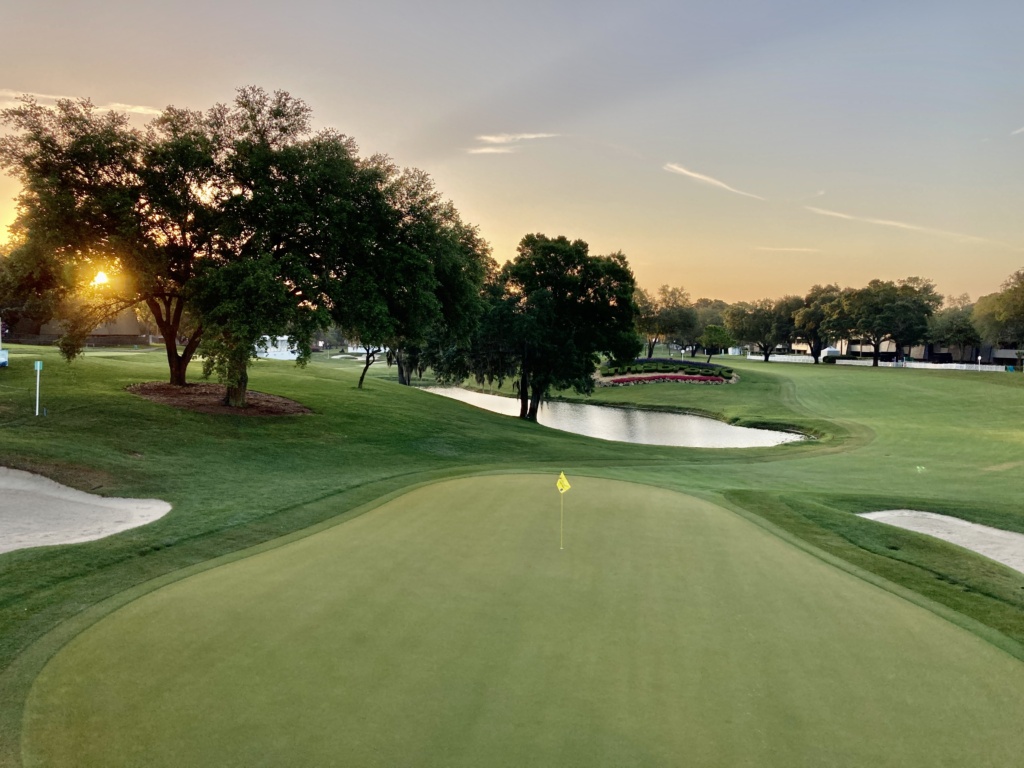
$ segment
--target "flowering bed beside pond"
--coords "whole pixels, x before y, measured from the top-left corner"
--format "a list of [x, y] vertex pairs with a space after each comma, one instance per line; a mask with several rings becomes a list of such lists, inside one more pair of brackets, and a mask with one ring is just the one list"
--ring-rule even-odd
[[617, 377], [597, 382], [599, 386], [625, 386], [639, 384], [669, 382], [678, 382], [708, 384], [722, 384], [727, 381], [720, 376], [674, 374], [652, 374], [654, 375]]

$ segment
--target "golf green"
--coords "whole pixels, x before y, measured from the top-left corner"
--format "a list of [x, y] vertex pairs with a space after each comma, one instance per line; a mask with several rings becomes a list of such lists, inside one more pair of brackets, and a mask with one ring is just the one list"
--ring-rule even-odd
[[425, 486], [333, 528], [174, 583], [132, 602], [78, 635], [49, 662], [31, 689], [22, 733], [25, 766], [491, 766], [758, 766], [1019, 765], [1024, 749], [1024, 665], [956, 625], [802, 551], [729, 511], [693, 497], [640, 485], [569, 474], [573, 487], [565, 496], [565, 549], [559, 549], [559, 501], [554, 475], [488, 475]]

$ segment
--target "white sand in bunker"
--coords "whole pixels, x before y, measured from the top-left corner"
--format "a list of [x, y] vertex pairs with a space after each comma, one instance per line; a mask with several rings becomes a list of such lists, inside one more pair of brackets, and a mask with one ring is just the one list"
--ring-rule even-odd
[[859, 516], [936, 537], [965, 548], [1008, 566], [1024, 573], [1024, 534], [1007, 531], [966, 521], [959, 518], [927, 512], [903, 509], [864, 513]]
[[172, 506], [164, 501], [149, 499], [107, 498], [73, 489], [32, 473], [0, 467], [0, 553], [32, 547], [83, 542], [98, 539], [157, 520], [169, 512]]

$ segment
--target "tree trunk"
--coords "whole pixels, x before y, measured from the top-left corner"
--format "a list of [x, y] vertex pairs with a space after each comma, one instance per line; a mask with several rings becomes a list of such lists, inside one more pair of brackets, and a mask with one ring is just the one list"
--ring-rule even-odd
[[530, 402], [529, 383], [529, 375], [525, 370], [521, 372], [519, 384], [519, 389], [520, 411], [519, 418], [524, 419], [529, 419], [529, 406]]
[[226, 386], [225, 396], [223, 402], [226, 406], [237, 408], [245, 408], [248, 379], [248, 367], [252, 352], [252, 348], [249, 344], [240, 343], [228, 337], [225, 341], [230, 344], [229, 348], [230, 352], [226, 357], [225, 362], [226, 368], [222, 373], [222, 379]]
[[815, 364], [819, 364], [822, 347], [822, 343], [819, 339], [819, 341], [812, 341], [809, 346], [810, 346], [810, 350], [814, 365]]
[[169, 383], [173, 385], [182, 386], [186, 385], [186, 372], [189, 360], [184, 360], [177, 354], [176, 349], [172, 352], [169, 348], [167, 355], [170, 374]]
[[407, 357], [402, 349], [398, 348], [394, 350], [394, 357], [397, 370], [399, 384], [407, 386], [411, 384], [411, 373], [408, 369], [407, 361]]
[[185, 302], [181, 298], [172, 296], [164, 299], [162, 304], [155, 298], [147, 298], [146, 303], [163, 338], [169, 367], [169, 383], [173, 385], [184, 386], [186, 382], [186, 374], [187, 368], [197, 349], [202, 335], [202, 327], [197, 328], [188, 339], [180, 355], [177, 348], [177, 339], [180, 331]]
[[357, 388], [362, 389], [365, 376], [369, 368], [375, 361], [375, 354], [381, 350], [375, 348], [373, 349], [366, 347], [366, 361], [362, 372], [359, 379]]
[[650, 339], [649, 337], [647, 344], [647, 360], [652, 359], [653, 355], [654, 348], [657, 342], [657, 339]]
[[537, 386], [535, 382], [533, 386], [529, 403], [529, 409], [526, 419], [536, 423], [538, 413], [539, 405], [543, 394], [544, 388]]
[[877, 342], [872, 342], [873, 351], [872, 356], [872, 367], [878, 367], [880, 359], [880, 350], [881, 342], [879, 341]]
[[231, 407], [242, 408], [248, 407], [246, 399], [248, 378], [247, 371], [243, 365], [242, 371], [235, 378], [235, 383], [226, 385], [226, 391], [224, 400], [224, 404]]

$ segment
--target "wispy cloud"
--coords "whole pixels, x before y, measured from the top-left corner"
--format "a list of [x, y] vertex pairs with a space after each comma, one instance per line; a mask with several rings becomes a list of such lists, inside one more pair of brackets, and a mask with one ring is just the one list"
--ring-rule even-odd
[[487, 146], [483, 147], [470, 148], [465, 151], [470, 154], [510, 154], [517, 151], [517, 147], [513, 146]]
[[820, 249], [803, 247], [756, 247], [755, 250], [765, 252], [782, 252], [805, 253], [817, 253], [821, 252]]
[[[44, 103], [53, 103], [59, 100], [76, 98], [70, 96], [51, 94], [18, 91], [11, 89], [0, 89], [0, 108], [14, 107], [20, 103], [19, 98], [26, 95]], [[163, 110], [146, 105], [129, 104], [120, 102], [95, 105], [98, 110], [109, 110], [144, 115], [160, 115]]]
[[1013, 131], [1012, 131], [1010, 135], [1016, 135], [1024, 133], [1024, 126], [1021, 127]]
[[135, 105], [118, 102], [113, 102], [108, 104], [98, 106], [97, 108], [103, 110], [110, 110], [145, 115], [151, 115], [155, 116], [163, 113], [163, 110], [145, 105]]
[[931, 228], [900, 221], [858, 216], [810, 206], [804, 206], [805, 210], [819, 215], [905, 230], [941, 236], [958, 238], [966, 241], [987, 242], [992, 243], [997, 242], [984, 238], [950, 231]]
[[766, 200], [763, 197], [737, 189], [719, 180], [709, 176], [692, 171], [676, 163], [667, 163], [663, 168], [663, 170], [689, 177], [706, 184], [729, 191], [736, 194], [760, 200]]
[[560, 134], [548, 133], [520, 133], [516, 134], [502, 133], [504, 134], [482, 135], [476, 137], [477, 141], [489, 144], [512, 144], [539, 139], [552, 138], [558, 137]]
[[560, 134], [550, 133], [503, 133], [499, 134], [480, 135], [474, 138], [481, 145], [466, 149], [468, 154], [511, 154], [517, 152], [523, 143], [541, 139], [556, 138]]

